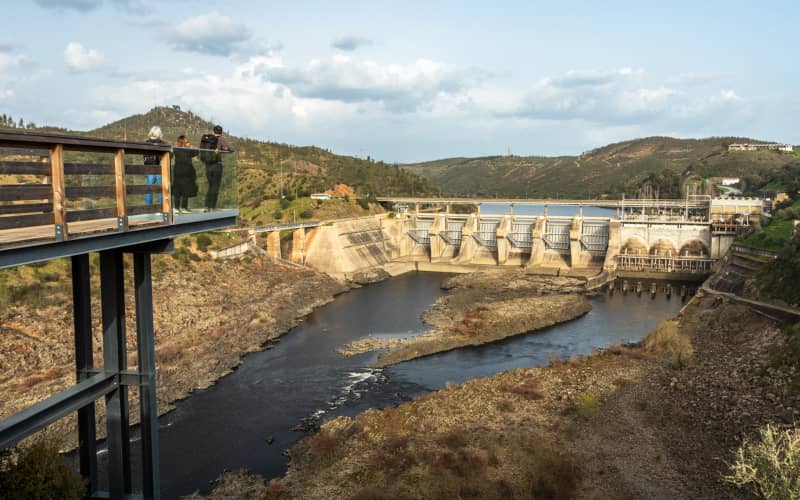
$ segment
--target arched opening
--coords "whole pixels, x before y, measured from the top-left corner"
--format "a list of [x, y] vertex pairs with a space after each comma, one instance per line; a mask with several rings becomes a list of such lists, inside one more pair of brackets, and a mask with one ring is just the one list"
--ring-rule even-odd
[[659, 239], [650, 247], [649, 254], [653, 256], [668, 257], [673, 257], [677, 256], [677, 249], [675, 244], [671, 240], [661, 238], [663, 239]]
[[639, 237], [634, 236], [628, 238], [621, 247], [620, 252], [621, 255], [632, 255], [634, 256], [638, 255], [645, 256], [648, 252], [648, 248], [646, 243], [643, 239]]
[[680, 249], [680, 257], [696, 257], [707, 258], [710, 254], [708, 247], [701, 239], [694, 238], [685, 242]]

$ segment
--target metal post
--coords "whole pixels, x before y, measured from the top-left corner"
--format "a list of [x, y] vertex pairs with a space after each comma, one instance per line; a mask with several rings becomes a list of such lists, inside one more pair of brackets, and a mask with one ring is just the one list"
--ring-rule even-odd
[[[103, 344], [104, 370], [106, 374], [118, 374], [125, 369], [127, 363], [125, 333], [124, 283], [123, 256], [120, 251], [108, 250], [100, 253], [101, 290], [102, 304]], [[122, 385], [106, 395], [106, 412], [109, 488], [111, 498], [122, 498], [131, 493], [128, 393], [126, 386]]]
[[142, 490], [144, 498], [156, 500], [160, 498], [160, 486], [158, 434], [154, 338], [152, 297], [151, 260], [149, 253], [133, 253], [136, 309], [138, 358], [139, 370], [142, 381], [140, 388], [140, 413], [142, 449]]
[[[89, 378], [89, 372], [93, 367], [90, 273], [89, 254], [82, 254], [72, 257], [72, 273], [73, 307], [75, 338], [76, 382], [80, 382]], [[79, 441], [80, 474], [87, 483], [88, 495], [96, 493], [98, 480], [97, 465], [95, 415], [94, 402], [79, 409], [77, 413]]]

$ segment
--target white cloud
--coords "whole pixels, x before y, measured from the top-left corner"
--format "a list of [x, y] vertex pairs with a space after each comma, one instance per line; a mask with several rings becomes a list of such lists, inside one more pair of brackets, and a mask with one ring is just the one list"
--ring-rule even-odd
[[103, 54], [97, 50], [85, 48], [79, 42], [69, 42], [64, 51], [64, 59], [68, 68], [73, 71], [87, 71], [95, 69], [101, 66], [105, 63], [105, 58]]
[[18, 66], [25, 61], [25, 57], [23, 55], [14, 53], [10, 51], [4, 51], [0, 50], [0, 73], [5, 73], [13, 68]]
[[373, 45], [373, 41], [366, 38], [353, 35], [343, 35], [332, 41], [331, 46], [337, 49], [345, 51], [354, 51], [361, 47]]
[[722, 75], [715, 73], [682, 73], [668, 79], [666, 83], [669, 85], [676, 86], [693, 87], [702, 86], [716, 82], [722, 79]]
[[70, 9], [81, 12], [87, 12], [95, 9], [102, 5], [103, 0], [34, 0], [38, 5], [45, 8], [50, 8], [62, 10]]
[[[709, 94], [668, 83], [674, 79], [661, 84], [646, 83], [644, 70], [623, 68], [618, 70], [580, 71], [571, 70], [560, 76], [543, 78], [532, 85], [529, 90], [508, 106], [499, 108], [499, 115], [556, 121], [579, 120], [612, 126], [629, 125], [642, 125], [648, 122], [657, 122], [671, 125], [675, 122], [696, 123], [709, 120], [711, 116], [727, 116], [740, 111], [731, 106], [732, 102], [742, 100], [732, 89]], [[687, 84], [700, 79], [683, 76], [679, 80]]]
[[251, 39], [251, 34], [245, 25], [234, 20], [218, 12], [213, 12], [188, 19], [180, 23], [173, 28], [168, 38], [169, 43], [177, 50], [220, 56], [226, 56], [240, 49], [243, 43]]
[[377, 102], [394, 111], [412, 111], [428, 105], [440, 96], [456, 94], [476, 85], [489, 76], [486, 72], [424, 59], [405, 64], [380, 64], [376, 62], [356, 60], [342, 54], [336, 54], [328, 60], [316, 59], [301, 67], [291, 67], [284, 65], [280, 59], [273, 59], [271, 65], [255, 65], [251, 70], [265, 80], [287, 86], [296, 96], [349, 103]]

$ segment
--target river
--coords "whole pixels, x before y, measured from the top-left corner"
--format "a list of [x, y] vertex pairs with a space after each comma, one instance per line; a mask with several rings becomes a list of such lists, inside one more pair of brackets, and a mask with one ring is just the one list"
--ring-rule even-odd
[[176, 405], [176, 410], [160, 418], [161, 477], [163, 498], [175, 498], [198, 489], [208, 490], [208, 483], [227, 469], [245, 468], [269, 478], [284, 474], [288, 460], [282, 453], [306, 434], [292, 429], [309, 422], [321, 421], [340, 415], [354, 415], [368, 408], [392, 406], [443, 386], [447, 381], [460, 382], [514, 368], [546, 364], [552, 356], [567, 357], [591, 352], [593, 348], [642, 339], [660, 320], [675, 315], [681, 306], [680, 299], [617, 294], [592, 298], [593, 311], [574, 321], [481, 347], [467, 348], [406, 362], [383, 370], [367, 369], [377, 356], [374, 352], [348, 358], [338, 355], [335, 350], [349, 341], [371, 334], [394, 336], [412, 335], [425, 330], [419, 315], [443, 292], [439, 287], [448, 274], [412, 273], [348, 292], [315, 312], [267, 350], [248, 355], [238, 369], [211, 388], [199, 391]]

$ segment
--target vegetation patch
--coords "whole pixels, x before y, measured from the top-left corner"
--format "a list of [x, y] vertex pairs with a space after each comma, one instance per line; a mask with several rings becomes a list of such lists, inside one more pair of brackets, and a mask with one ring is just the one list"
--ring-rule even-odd
[[677, 320], [668, 320], [663, 322], [659, 327], [648, 335], [642, 342], [642, 347], [646, 352], [655, 353], [665, 353], [669, 355], [669, 363], [671, 367], [678, 369], [686, 367], [691, 361], [694, 351], [690, 337], [682, 332], [679, 324]]
[[0, 498], [9, 500], [46, 499], [58, 500], [79, 499], [83, 497], [86, 487], [82, 478], [73, 472], [75, 466], [70, 466], [67, 460], [59, 454], [59, 444], [54, 440], [40, 437], [27, 446], [20, 446], [9, 448], [0, 452]]
[[723, 477], [725, 481], [745, 489], [761, 498], [771, 500], [800, 499], [800, 429], [794, 428], [780, 430], [772, 425], [768, 424], [759, 430], [759, 438], [755, 440], [745, 439], [736, 453], [736, 459], [730, 466], [730, 474]]
[[575, 403], [575, 411], [578, 417], [584, 420], [590, 420], [595, 418], [600, 414], [601, 406], [599, 399], [591, 393], [583, 393]]

